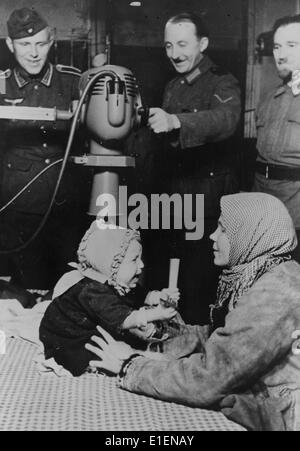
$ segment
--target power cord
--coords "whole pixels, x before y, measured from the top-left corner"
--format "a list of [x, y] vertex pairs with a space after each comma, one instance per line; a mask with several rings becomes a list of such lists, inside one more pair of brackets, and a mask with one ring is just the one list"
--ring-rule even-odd
[[[108, 76], [119, 79], [119, 76], [113, 71], [103, 70], [103, 71], [96, 73], [87, 84], [82, 94], [73, 117], [69, 135], [64, 157], [60, 161], [62, 161], [62, 165], [58, 177], [48, 208], [38, 227], [31, 237], [24, 243], [16, 248], [5, 250], [0, 250], [0, 255], [5, 255], [20, 252], [30, 245], [39, 234], [47, 221], [51, 211], [64, 173], [74, 138], [77, 124], [82, 107], [89, 90], [96, 81], [104, 76]], [[0, 212], [7, 208], [8, 204], [10, 205], [28, 188], [28, 184], [5, 205], [1, 208]], [[38, 174], [29, 182], [29, 186], [37, 180], [42, 173], [50, 168], [49, 166]], [[51, 165], [55, 165], [59, 160]]]

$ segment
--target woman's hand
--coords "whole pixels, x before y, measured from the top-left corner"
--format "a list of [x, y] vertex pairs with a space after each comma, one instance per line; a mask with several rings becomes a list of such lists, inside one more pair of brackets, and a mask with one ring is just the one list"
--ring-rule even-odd
[[99, 333], [103, 336], [103, 338], [96, 336], [91, 337], [91, 340], [95, 343], [93, 344], [88, 343], [84, 347], [97, 356], [100, 360], [89, 361], [92, 368], [98, 368], [106, 370], [116, 375], [120, 372], [122, 366], [124, 361], [130, 358], [130, 356], [136, 353], [136, 351], [128, 345], [126, 343], [114, 340], [112, 336], [109, 334], [102, 328], [98, 325], [97, 329]]

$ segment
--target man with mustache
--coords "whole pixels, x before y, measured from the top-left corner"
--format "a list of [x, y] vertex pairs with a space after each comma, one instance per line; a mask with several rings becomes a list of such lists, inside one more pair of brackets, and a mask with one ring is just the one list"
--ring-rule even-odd
[[[11, 120], [1, 121], [1, 128], [3, 153], [1, 189], [1, 205], [5, 204], [11, 199], [40, 171], [49, 167], [47, 171], [0, 215], [0, 249], [18, 248], [31, 237], [36, 230], [49, 206], [61, 165], [57, 164], [51, 167], [52, 163], [62, 158], [67, 140], [70, 124], [66, 122]], [[49, 53], [54, 41], [53, 33], [44, 18], [34, 8], [22, 8], [13, 11], [7, 23], [8, 30], [7, 45], [15, 60], [15, 66], [0, 74], [0, 104], [4, 106], [15, 106], [17, 112], [17, 106], [55, 108], [62, 110], [69, 110], [71, 103], [79, 97], [78, 83], [81, 71], [67, 66], [53, 65], [49, 62]], [[45, 227], [37, 238], [23, 251], [6, 256], [6, 260], [9, 264], [13, 282], [17, 283], [26, 288], [49, 289], [65, 271], [68, 263], [72, 258], [80, 237], [70, 199], [71, 195], [71, 185], [67, 181], [70, 175], [66, 174], [55, 201], [54, 207]]]
[[[299, 242], [300, 234], [300, 15], [281, 18], [273, 26], [273, 52], [278, 74], [282, 81], [281, 85], [270, 91], [262, 100], [257, 110], [257, 147], [258, 153], [253, 191], [259, 191], [271, 194], [283, 201], [289, 211], [294, 222]], [[294, 257], [300, 263], [300, 250], [298, 245]]]
[[237, 80], [230, 74], [220, 68], [204, 53], [209, 44], [208, 32], [200, 17], [191, 13], [183, 13], [169, 19], [165, 28], [165, 47], [167, 56], [177, 73], [177, 77], [167, 85], [162, 108], [150, 108], [149, 126], [155, 134], [162, 134], [164, 141], [163, 174], [162, 179], [166, 182], [163, 189], [170, 193], [189, 194], [204, 194], [204, 237], [197, 241], [184, 241], [185, 232], [174, 235], [168, 233], [169, 243], [175, 243], [175, 252], [181, 259], [179, 279], [179, 285], [182, 295], [181, 313], [186, 321], [193, 324], [198, 323], [205, 324], [209, 322], [208, 307], [214, 300], [218, 274], [214, 266], [209, 241], [209, 236], [215, 228], [219, 214], [219, 202], [222, 195], [237, 191], [237, 183], [231, 167], [232, 148], [228, 140], [235, 132], [240, 116], [240, 92]]

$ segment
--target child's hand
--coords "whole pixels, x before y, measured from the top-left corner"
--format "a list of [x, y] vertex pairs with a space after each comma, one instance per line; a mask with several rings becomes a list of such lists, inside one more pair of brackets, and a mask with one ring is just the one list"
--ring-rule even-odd
[[180, 299], [180, 293], [178, 289], [179, 288], [165, 288], [160, 292], [161, 294], [161, 300], [164, 306], [167, 307], [172, 307], [177, 308], [179, 299]]
[[145, 300], [144, 304], [148, 306], [156, 306], [160, 304], [161, 294], [161, 292], [156, 290], [154, 291], [149, 292]]

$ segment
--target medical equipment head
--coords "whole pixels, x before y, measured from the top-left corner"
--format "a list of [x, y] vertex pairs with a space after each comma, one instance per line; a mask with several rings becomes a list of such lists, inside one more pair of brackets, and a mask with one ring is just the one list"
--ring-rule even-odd
[[114, 145], [120, 146], [116, 143], [125, 139], [133, 128], [141, 123], [143, 111], [139, 92], [136, 80], [131, 71], [123, 67], [110, 65], [106, 65], [100, 68], [94, 68], [84, 73], [81, 79], [80, 86], [81, 92], [85, 88], [90, 80], [96, 76], [96, 81], [91, 87], [88, 93], [84, 110], [82, 120], [90, 134], [92, 142], [90, 151], [92, 153], [111, 154], [110, 150], [115, 150]]
[[97, 200], [99, 195], [104, 193], [111, 194], [118, 200], [119, 182], [118, 168], [135, 167], [134, 157], [123, 157], [122, 144], [133, 128], [147, 121], [148, 112], [142, 106], [140, 94], [136, 80], [131, 71], [119, 66], [105, 65], [100, 68], [93, 68], [83, 74], [80, 83], [80, 91], [85, 97], [85, 102], [80, 119], [86, 127], [90, 137], [90, 153], [87, 157], [89, 161], [88, 165], [96, 167], [91, 197], [89, 214], [98, 215]]

